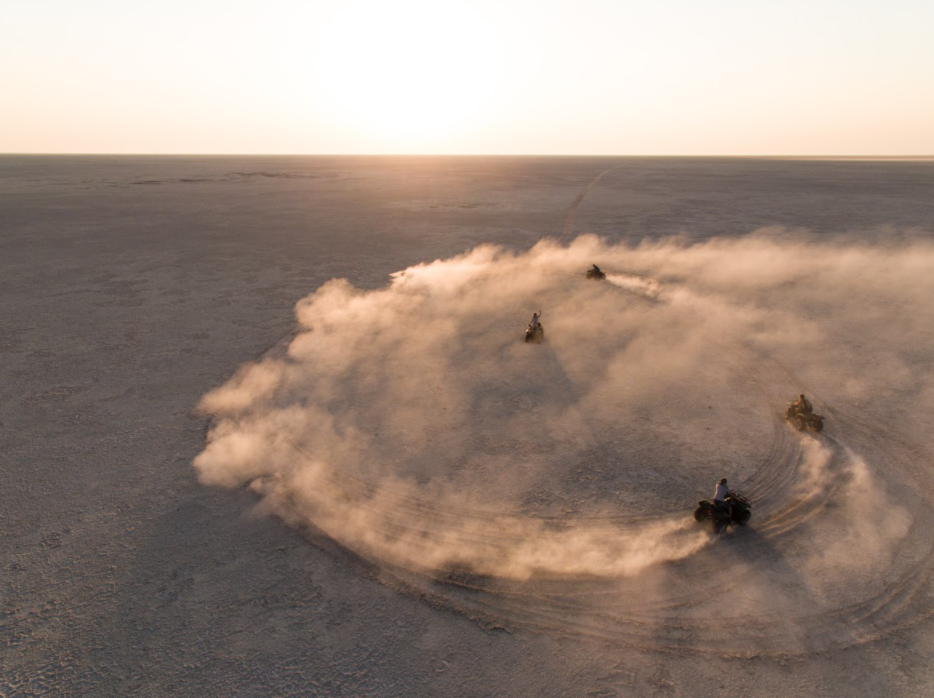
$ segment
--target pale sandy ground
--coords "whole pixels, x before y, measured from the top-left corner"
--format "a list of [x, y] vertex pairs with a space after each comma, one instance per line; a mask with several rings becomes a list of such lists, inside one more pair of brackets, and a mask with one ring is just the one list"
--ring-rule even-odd
[[[919, 562], [858, 618], [853, 638], [808, 639], [793, 648], [761, 638], [747, 654], [729, 642], [679, 642], [673, 623], [627, 635], [626, 617], [605, 613], [611, 632], [571, 632], [582, 620], [573, 608], [537, 624], [505, 600], [516, 590], [403, 592], [375, 566], [319, 538], [312, 540], [275, 519], [251, 514], [256, 496], [245, 490], [208, 487], [198, 482], [191, 461], [204, 449], [207, 418], [192, 413], [201, 398], [294, 331], [293, 305], [330, 279], [343, 276], [362, 289], [382, 287], [392, 272], [490, 242], [525, 251], [543, 236], [563, 237], [568, 207], [601, 171], [624, 164], [591, 188], [576, 210], [572, 232], [593, 232], [624, 243], [682, 233], [691, 239], [741, 236], [771, 224], [855, 240], [933, 235], [934, 164], [924, 163], [540, 159], [477, 160], [28, 158], [7, 156], [0, 159], [0, 695], [103, 696], [650, 696], [725, 695], [930, 696], [934, 690], [931, 565]], [[851, 436], [872, 462], [902, 461], [930, 469], [932, 440], [912, 421], [909, 443]], [[932, 534], [922, 498], [911, 506], [916, 549]], [[717, 626], [717, 605], [688, 596], [686, 615], [701, 608]], [[840, 409], [837, 437], [860, 429], [855, 416]], [[930, 374], [930, 345], [914, 347], [918, 370]], [[747, 543], [745, 549], [774, 563], [780, 556]], [[888, 488], [911, 488], [892, 475]]]

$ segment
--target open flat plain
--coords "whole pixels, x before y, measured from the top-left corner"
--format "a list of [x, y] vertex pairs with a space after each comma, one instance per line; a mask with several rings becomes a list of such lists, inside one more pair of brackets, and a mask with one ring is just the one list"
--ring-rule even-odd
[[[934, 163], [926, 161], [598, 158], [129, 157], [1, 156], [0, 169], [0, 696], [930, 696], [934, 690], [934, 441], [930, 428], [934, 414]], [[753, 524], [714, 541], [690, 522], [692, 508], [726, 474], [755, 500]], [[779, 417], [785, 401], [805, 390], [828, 421], [825, 435], [798, 434]], [[270, 367], [276, 387], [250, 391], [228, 383], [245, 365]], [[523, 327], [541, 302], [549, 335], [540, 348], [521, 345]], [[226, 425], [228, 437], [270, 448], [227, 452], [211, 426]], [[594, 261], [610, 273], [611, 285], [588, 285], [582, 273]], [[359, 332], [388, 316], [394, 321], [362, 346]], [[302, 301], [333, 279], [329, 294]], [[287, 450], [269, 434], [287, 434]]]

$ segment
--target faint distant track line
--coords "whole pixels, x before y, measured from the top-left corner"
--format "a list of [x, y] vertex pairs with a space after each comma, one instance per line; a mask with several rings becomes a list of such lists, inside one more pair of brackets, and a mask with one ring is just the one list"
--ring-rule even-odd
[[565, 214], [563, 232], [559, 242], [564, 243], [573, 231], [574, 222], [577, 209], [584, 199], [591, 188], [597, 184], [603, 176], [612, 171], [621, 168], [622, 164], [607, 169], [599, 174], [585, 187], [581, 190], [575, 199], [568, 207]]

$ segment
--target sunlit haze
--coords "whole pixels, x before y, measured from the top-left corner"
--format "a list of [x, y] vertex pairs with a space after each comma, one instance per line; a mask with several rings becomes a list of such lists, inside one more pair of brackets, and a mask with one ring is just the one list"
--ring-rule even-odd
[[0, 5], [4, 39], [0, 44], [0, 153], [368, 153], [722, 155], [931, 155], [934, 151], [934, 2], [820, 0], [777, 3], [660, 1], [656, 3], [591, 0], [492, 1], [360, 0], [351, 2], [167, 1], [155, 4], [92, 0], [83, 3], [40, 0]]

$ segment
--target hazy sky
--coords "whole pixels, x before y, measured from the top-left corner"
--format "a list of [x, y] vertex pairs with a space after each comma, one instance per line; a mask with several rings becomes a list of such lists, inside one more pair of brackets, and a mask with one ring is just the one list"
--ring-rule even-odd
[[6, 0], [0, 4], [0, 152], [251, 153], [777, 154], [934, 155], [934, 3], [930, 0], [786, 0], [781, 3], [731, 0], [634, 2], [623, 0], [348, 0], [162, 0], [150, 3], [109, 0]]

